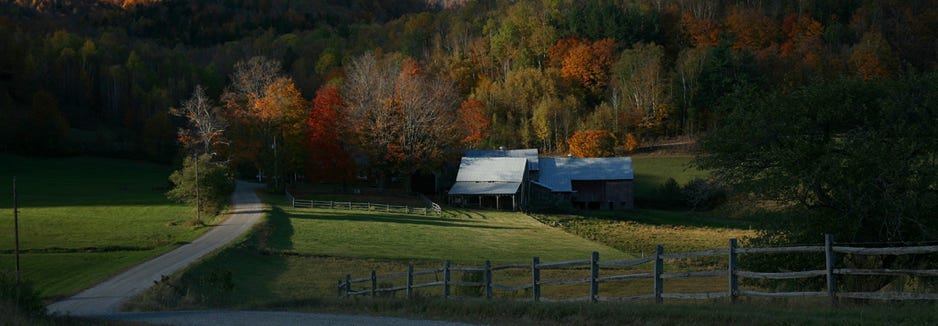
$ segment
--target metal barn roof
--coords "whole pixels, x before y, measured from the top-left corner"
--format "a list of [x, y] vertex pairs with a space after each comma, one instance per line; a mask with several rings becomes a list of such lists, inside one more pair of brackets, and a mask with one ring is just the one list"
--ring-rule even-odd
[[542, 158], [540, 164], [541, 169], [539, 179], [536, 183], [550, 189], [555, 192], [572, 192], [572, 181], [611, 180], [634, 180], [631, 157], [614, 157], [612, 158]]
[[456, 182], [449, 193], [455, 195], [475, 195], [486, 194], [490, 195], [513, 194], [517, 192], [524, 178], [526, 162], [526, 158], [504, 157], [463, 157], [457, 175]]
[[534, 171], [539, 170], [539, 158], [537, 149], [518, 149], [514, 150], [466, 150], [463, 157], [506, 157], [525, 158], [528, 162], [528, 169]]
[[458, 182], [521, 182], [524, 178], [526, 159], [522, 158], [514, 158], [500, 157], [496, 158], [488, 157], [463, 157], [461, 161], [456, 180]]

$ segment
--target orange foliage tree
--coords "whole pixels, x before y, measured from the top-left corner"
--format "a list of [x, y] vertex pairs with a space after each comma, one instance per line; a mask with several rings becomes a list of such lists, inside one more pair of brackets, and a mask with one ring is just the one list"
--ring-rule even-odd
[[780, 29], [776, 22], [763, 14], [755, 8], [745, 9], [734, 8], [726, 18], [725, 23], [727, 32], [734, 36], [732, 46], [735, 50], [746, 49], [756, 52], [770, 46], [778, 37]]
[[332, 85], [324, 85], [316, 92], [316, 96], [312, 101], [312, 106], [307, 119], [307, 131], [306, 146], [308, 150], [308, 157], [306, 169], [306, 176], [312, 180], [336, 182], [349, 180], [354, 174], [353, 162], [351, 157], [342, 144], [343, 124], [345, 120], [345, 103], [342, 98], [339, 87]]
[[857, 74], [865, 80], [869, 80], [877, 78], [883, 78], [892, 76], [898, 66], [896, 55], [884, 38], [881, 33], [875, 32], [867, 32], [863, 36], [860, 42], [853, 47], [849, 60], [849, 63]]
[[571, 154], [577, 157], [607, 157], [614, 156], [615, 138], [610, 132], [603, 130], [581, 130], [574, 133], [567, 141]]
[[598, 91], [605, 87], [608, 82], [609, 69], [614, 62], [615, 47], [616, 47], [615, 41], [611, 39], [604, 39], [590, 43], [583, 43], [573, 46], [566, 54], [562, 62], [561, 75], [564, 79], [576, 82], [582, 85], [592, 91]]
[[685, 29], [689, 34], [691, 40], [695, 47], [714, 47], [719, 43], [721, 31], [722, 30], [721, 25], [718, 21], [710, 19], [696, 18], [690, 12], [686, 12], [682, 15], [681, 22]]
[[457, 112], [459, 123], [465, 136], [462, 140], [463, 145], [470, 148], [476, 148], [488, 135], [488, 130], [491, 123], [491, 118], [483, 114], [484, 104], [478, 101], [470, 98], [462, 102], [460, 107]]
[[807, 15], [789, 15], [784, 21], [782, 25], [782, 29], [786, 36], [786, 40], [780, 47], [781, 56], [800, 61], [809, 66], [815, 66], [820, 63], [821, 55], [823, 48], [823, 42], [822, 38], [824, 29], [820, 22]]

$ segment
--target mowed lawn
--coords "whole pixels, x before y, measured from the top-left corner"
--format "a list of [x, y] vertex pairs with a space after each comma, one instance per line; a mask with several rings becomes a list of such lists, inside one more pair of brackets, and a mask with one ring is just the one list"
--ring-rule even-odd
[[624, 259], [630, 256], [604, 245], [584, 239], [545, 225], [522, 213], [501, 211], [447, 211], [444, 216], [432, 216], [412, 215], [378, 212], [293, 208], [288, 205], [276, 205], [283, 200], [275, 197], [265, 197], [266, 202], [275, 204], [270, 218], [275, 230], [275, 236], [270, 244], [273, 249], [294, 253], [340, 257], [377, 259], [438, 261], [451, 260], [455, 262], [480, 263], [486, 260], [502, 263], [529, 262], [533, 256], [540, 256], [544, 261], [588, 258], [592, 251], [599, 251], [601, 256], [610, 259]]
[[5, 155], [0, 155], [0, 231], [0, 262], [3, 272], [13, 272], [13, 221], [12, 182], [15, 175], [18, 196], [21, 261], [23, 276], [32, 281], [43, 297], [53, 297], [71, 294], [96, 283], [121, 270], [192, 240], [204, 232], [206, 228], [196, 228], [185, 225], [195, 210], [172, 202], [165, 198], [171, 167], [127, 160], [88, 158], [64, 158], [42, 159]]

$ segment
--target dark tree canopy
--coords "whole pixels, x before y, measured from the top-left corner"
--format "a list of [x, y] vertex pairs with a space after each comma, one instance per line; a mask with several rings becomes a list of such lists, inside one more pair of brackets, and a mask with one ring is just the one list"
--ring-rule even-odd
[[743, 96], [729, 105], [732, 113], [702, 143], [708, 154], [696, 159], [701, 167], [714, 170], [717, 178], [735, 187], [739, 191], [751, 193], [762, 199], [776, 201], [799, 217], [780, 233], [794, 241], [813, 241], [825, 233], [833, 234], [841, 241], [861, 241], [892, 242], [934, 240], [938, 234], [938, 103], [938, 74], [927, 74], [894, 81], [866, 81], [848, 80], [803, 87], [790, 92]]

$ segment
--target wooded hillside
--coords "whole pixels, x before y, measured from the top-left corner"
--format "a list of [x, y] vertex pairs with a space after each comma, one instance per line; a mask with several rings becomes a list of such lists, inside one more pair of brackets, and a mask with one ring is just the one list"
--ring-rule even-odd
[[[219, 104], [237, 63], [259, 55], [274, 60], [306, 101], [312, 100], [318, 89], [332, 81], [344, 91], [348, 65], [367, 53], [388, 62], [393, 72], [411, 64], [413, 76], [452, 84], [457, 101], [440, 113], [460, 121], [456, 148], [537, 147], [548, 153], [569, 153], [568, 141], [577, 131], [598, 130], [611, 133], [619, 150], [660, 137], [701, 134], [716, 127], [735, 105], [726, 103], [741, 93], [778, 92], [849, 78], [870, 80], [899, 78], [935, 70], [938, 34], [938, 1], [870, 0], [740, 1], [594, 0], [481, 1], [299, 0], [92, 1], [17, 0], [0, 3], [0, 150], [45, 155], [89, 153], [169, 160], [179, 149], [175, 130], [187, 122], [167, 113], [190, 97], [196, 85], [202, 85], [207, 96]], [[384, 147], [394, 155], [407, 155], [406, 149]], [[49, 139], [44, 146], [33, 146], [29, 139]], [[342, 148], [362, 147], [348, 142]], [[293, 162], [297, 170], [306, 163]]]

